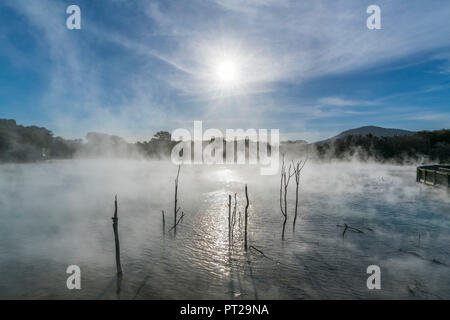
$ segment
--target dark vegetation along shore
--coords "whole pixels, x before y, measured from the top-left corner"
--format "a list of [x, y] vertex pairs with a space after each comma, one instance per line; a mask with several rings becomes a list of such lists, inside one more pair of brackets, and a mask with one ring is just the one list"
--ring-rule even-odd
[[[330, 160], [335, 159], [344, 160], [354, 158], [361, 160], [374, 160], [380, 162], [389, 162], [402, 163], [409, 161], [424, 163], [430, 162], [445, 163], [450, 162], [450, 129], [431, 131], [412, 132], [398, 129], [386, 129], [378, 127], [364, 127], [343, 132], [332, 139], [309, 144], [305, 141], [289, 141], [281, 142], [280, 153], [289, 156], [301, 156], [307, 153], [310, 158], [321, 160]], [[27, 126], [18, 125], [15, 120], [0, 119], [0, 162], [31, 162], [52, 159], [70, 159], [76, 157], [121, 157], [125, 158], [144, 157], [159, 159], [170, 157], [171, 151], [176, 142], [171, 141], [171, 133], [164, 131], [157, 132], [150, 141], [130, 143], [118, 136], [92, 132], [88, 133], [85, 142], [81, 139], [69, 140], [54, 136], [52, 132], [45, 128], [34, 126]]]

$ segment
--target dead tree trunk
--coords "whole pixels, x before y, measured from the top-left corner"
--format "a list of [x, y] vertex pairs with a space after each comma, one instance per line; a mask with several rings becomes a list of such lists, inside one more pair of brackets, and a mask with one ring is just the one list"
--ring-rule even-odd
[[304, 160], [302, 164], [302, 161], [298, 161], [294, 166], [294, 173], [296, 185], [296, 192], [295, 211], [293, 223], [293, 232], [295, 232], [295, 229], [298, 212], [298, 207], [299, 191], [300, 175], [303, 168], [306, 163], [306, 160]]
[[287, 216], [285, 214], [284, 218], [282, 230], [282, 240], [284, 240], [285, 228], [287, 220]]
[[299, 184], [296, 184], [296, 195], [295, 206], [295, 210], [293, 224], [293, 231], [295, 232], [296, 221], [298, 213], [298, 196], [299, 188]]
[[231, 219], [231, 195], [229, 195], [228, 198], [228, 229], [229, 243], [231, 246], [231, 228], [232, 224]]
[[181, 165], [178, 166], [177, 175], [175, 181], [175, 190], [174, 209], [174, 236], [176, 236], [177, 217], [177, 214], [180, 209], [178, 206], [178, 201], [177, 197], [178, 189], [178, 184], [179, 176]]
[[290, 180], [294, 173], [291, 173], [291, 164], [287, 173], [286, 170], [284, 159], [284, 154], [282, 160], [282, 161], [280, 184], [280, 206], [281, 212], [284, 218], [283, 222], [282, 231], [282, 240], [284, 240], [285, 228], [287, 220], [287, 192]]
[[245, 251], [247, 251], [248, 243], [247, 237], [248, 231], [248, 212], [249, 202], [247, 189], [247, 185], [246, 183], [245, 188], [246, 203], [245, 212], [245, 222], [244, 220], [245, 225], [244, 238], [244, 243]]
[[162, 211], [162, 215], [163, 229], [163, 236], [165, 233], [165, 214], [163, 209]]
[[117, 194], [115, 197], [115, 210], [114, 215], [112, 219], [113, 221], [113, 228], [115, 240], [115, 248], [117, 275], [122, 275], [122, 269], [120, 259], [120, 248], [118, 230], [118, 217], [117, 213], [118, 211], [117, 198]]
[[232, 217], [232, 239], [234, 236], [234, 229], [236, 222], [236, 218], [237, 204], [237, 200], [236, 196], [237, 196], [235, 192], [234, 199], [234, 205]]

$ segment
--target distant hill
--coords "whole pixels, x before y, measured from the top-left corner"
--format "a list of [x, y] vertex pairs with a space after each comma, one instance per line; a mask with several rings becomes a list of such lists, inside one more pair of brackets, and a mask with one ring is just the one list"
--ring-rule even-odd
[[342, 160], [356, 158], [360, 160], [391, 161], [398, 163], [403, 163], [407, 162], [414, 163], [428, 161], [443, 163], [450, 163], [450, 130], [446, 129], [431, 131], [412, 132], [398, 129], [387, 129], [376, 127], [364, 127], [359, 129], [349, 130], [344, 132], [330, 139], [313, 144], [319, 158], [326, 159], [340, 159]]
[[385, 128], [374, 126], [365, 126], [361, 127], [344, 131], [337, 135], [333, 137], [326, 140], [321, 141], [318, 143], [323, 143], [344, 138], [348, 136], [365, 136], [369, 134], [376, 137], [383, 137], [406, 136], [412, 136], [416, 132], [406, 130], [390, 128]]
[[309, 143], [305, 140], [288, 140], [286, 141], [282, 141], [279, 143], [288, 144], [305, 144]]

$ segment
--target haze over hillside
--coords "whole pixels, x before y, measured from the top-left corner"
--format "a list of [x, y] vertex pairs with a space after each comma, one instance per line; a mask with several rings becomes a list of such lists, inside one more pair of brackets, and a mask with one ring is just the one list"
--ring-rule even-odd
[[405, 136], [411, 136], [416, 132], [401, 129], [391, 128], [386, 128], [375, 126], [364, 126], [361, 127], [344, 131], [335, 136], [320, 142], [326, 142], [347, 137], [348, 136], [357, 136], [359, 135], [364, 136], [370, 134], [376, 137], [382, 137]]

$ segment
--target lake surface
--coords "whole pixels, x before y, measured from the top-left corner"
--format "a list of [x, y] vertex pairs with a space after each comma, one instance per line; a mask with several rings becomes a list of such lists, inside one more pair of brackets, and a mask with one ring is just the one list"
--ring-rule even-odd
[[[174, 181], [177, 167], [168, 162], [113, 160], [70, 160], [34, 164], [0, 165], [0, 299], [41, 299], [374, 299], [387, 298], [410, 299], [450, 299], [450, 199], [447, 192], [415, 183], [415, 167], [352, 163], [306, 164], [301, 177], [299, 212], [295, 233], [292, 227], [295, 196], [295, 182], [291, 181], [288, 205], [289, 216], [285, 240], [281, 240], [282, 217], [279, 205], [279, 176], [261, 176], [257, 166], [185, 166], [180, 170], [179, 203], [186, 216], [177, 228], [176, 237], [168, 230], [173, 224]], [[228, 237], [228, 195], [237, 193], [237, 217], [244, 212], [245, 201], [244, 188], [247, 183], [249, 192], [249, 244], [257, 249], [244, 250], [242, 226], [237, 218], [231, 246]], [[119, 282], [116, 276], [112, 219], [115, 194], [118, 194], [119, 228], [123, 276]], [[66, 285], [68, 265], [78, 265], [81, 269], [81, 290], [68, 290]], [[369, 290], [366, 285], [368, 265], [378, 265], [381, 269], [381, 290]], [[348, 231], [342, 236], [344, 223], [364, 233]], [[166, 217], [166, 234], [162, 228], [162, 209]]]

